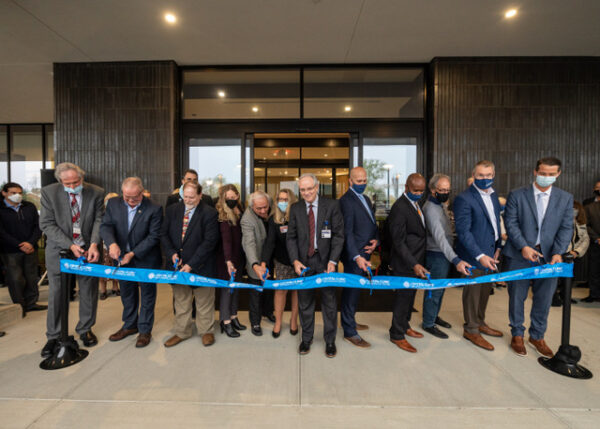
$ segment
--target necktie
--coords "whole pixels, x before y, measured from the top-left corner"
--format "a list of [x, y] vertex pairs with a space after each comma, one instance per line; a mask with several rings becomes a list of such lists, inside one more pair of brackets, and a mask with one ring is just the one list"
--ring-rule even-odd
[[80, 208], [76, 198], [76, 194], [70, 192], [71, 200], [71, 210], [73, 230], [73, 239], [74, 243], [81, 246], [83, 244], [83, 240], [80, 233], [81, 229], [80, 220]]
[[183, 243], [184, 238], [188, 228], [190, 216], [189, 215], [191, 211], [191, 209], [186, 209], [183, 220], [182, 232], [182, 236], [181, 237]]
[[309, 240], [308, 257], [312, 257], [314, 255], [315, 251], [314, 241], [315, 229], [315, 219], [314, 215], [313, 206], [311, 203], [309, 206], [308, 218], [309, 222]]
[[536, 245], [540, 244], [541, 240], [541, 227], [543, 222], [544, 214], [544, 198], [546, 194], [542, 193], [537, 194], [537, 199], [536, 203], [537, 207], [538, 232]]

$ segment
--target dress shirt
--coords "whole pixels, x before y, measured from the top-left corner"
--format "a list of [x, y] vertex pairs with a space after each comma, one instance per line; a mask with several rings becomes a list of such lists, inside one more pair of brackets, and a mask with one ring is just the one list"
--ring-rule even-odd
[[538, 233], [536, 241], [536, 245], [540, 245], [541, 230], [541, 226], [546, 213], [552, 189], [552, 185], [545, 191], [539, 190], [533, 183], [534, 202], [535, 200], [537, 210], [538, 218]]
[[[494, 230], [495, 240], [496, 242], [499, 237], [499, 233], [497, 225], [497, 218], [496, 218], [492, 201], [491, 196], [495, 191], [491, 187], [486, 191], [479, 188], [475, 185], [473, 185], [477, 190], [481, 196], [485, 206]], [[478, 262], [484, 254], [482, 253], [475, 258]]]
[[370, 207], [369, 207], [363, 194], [358, 194], [360, 193], [356, 192], [351, 186], [350, 189], [359, 199], [360, 200], [367, 211], [371, 219], [375, 224], [375, 220], [373, 217], [373, 215]]
[[4, 202], [7, 207], [13, 210], [18, 213], [20, 208], [22, 204], [20, 203], [16, 206], [15, 206], [11, 204], [5, 199]]

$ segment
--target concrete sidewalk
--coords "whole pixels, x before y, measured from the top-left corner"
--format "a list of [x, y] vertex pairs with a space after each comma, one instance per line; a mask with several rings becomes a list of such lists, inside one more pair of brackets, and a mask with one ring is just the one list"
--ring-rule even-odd
[[[561, 427], [600, 428], [600, 304], [578, 304], [573, 306], [572, 342], [583, 350], [582, 363], [596, 375], [591, 381], [574, 380], [549, 372], [539, 365], [534, 351], [528, 347], [528, 357], [519, 357], [510, 351], [506, 289], [497, 290], [488, 307], [488, 324], [505, 332], [505, 338], [491, 338], [496, 349], [493, 353], [478, 349], [462, 338], [461, 289], [449, 290], [443, 303], [442, 316], [453, 325], [447, 341], [425, 334], [425, 338], [409, 340], [419, 351], [410, 355], [389, 342], [390, 313], [359, 313], [357, 320], [370, 326], [363, 336], [374, 345], [369, 350], [358, 349], [342, 340], [342, 331], [338, 329], [338, 357], [331, 359], [325, 358], [321, 319], [318, 315], [314, 342], [309, 355], [300, 357], [297, 352], [299, 336], [290, 336], [287, 313], [280, 338], [272, 339], [270, 322], [263, 322], [264, 336], [255, 338], [247, 329], [236, 340], [217, 333], [215, 346], [204, 348], [197, 336], [169, 350], [161, 344], [169, 337], [172, 324], [171, 293], [169, 286], [160, 285], [153, 341], [144, 349], [135, 349], [135, 336], [113, 344], [107, 337], [120, 327], [121, 302], [117, 296], [99, 302], [98, 322], [94, 329], [100, 341], [81, 364], [57, 371], [39, 370], [40, 351], [45, 343], [45, 312], [31, 313], [17, 324], [9, 327], [6, 336], [0, 339], [0, 428], [86, 427], [164, 428], [169, 427], [291, 427], [363, 428], [434, 427], [452, 428], [511, 427]], [[561, 309], [552, 308], [546, 340], [555, 350], [560, 340]], [[419, 291], [417, 298], [418, 313], [413, 314], [413, 327], [420, 329], [422, 295]], [[71, 306], [71, 334], [76, 322], [77, 302]], [[6, 301], [7, 289], [1, 289], [0, 301]], [[588, 290], [575, 289], [576, 296], [583, 297]], [[247, 312], [239, 316], [247, 324]]]

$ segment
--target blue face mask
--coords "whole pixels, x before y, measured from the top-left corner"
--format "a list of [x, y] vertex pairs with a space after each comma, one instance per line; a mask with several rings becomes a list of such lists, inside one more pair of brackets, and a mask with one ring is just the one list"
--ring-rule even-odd
[[83, 187], [81, 184], [74, 188], [71, 188], [64, 186], [64, 190], [69, 193], [74, 194], [80, 194], [83, 188]]
[[179, 195], [182, 200], [183, 200], [183, 184], [179, 189]]
[[536, 182], [540, 187], [545, 188], [550, 186], [556, 181], [557, 177], [553, 176], [543, 176], [537, 175], [536, 178]]
[[288, 203], [289, 202], [278, 202], [277, 205], [280, 210], [284, 213], [287, 211]]
[[414, 202], [420, 201], [419, 200], [422, 198], [422, 194], [414, 194], [409, 191], [406, 191], [406, 194], [409, 199]]
[[361, 194], [364, 192], [367, 186], [367, 184], [352, 184], [352, 188], [356, 193]]
[[483, 190], [486, 189], [490, 188], [493, 184], [494, 180], [492, 179], [475, 179], [474, 182], [475, 186], [478, 188]]

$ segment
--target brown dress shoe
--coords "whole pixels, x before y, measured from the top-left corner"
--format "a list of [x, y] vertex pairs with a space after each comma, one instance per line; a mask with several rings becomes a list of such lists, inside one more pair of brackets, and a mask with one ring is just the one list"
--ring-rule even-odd
[[362, 324], [356, 323], [356, 327], [354, 328], [358, 331], [367, 330], [369, 329], [369, 326], [365, 324]]
[[531, 346], [533, 346], [538, 353], [539, 354], [546, 357], [551, 358], [555, 355], [545, 342], [544, 339], [536, 340], [535, 340], [530, 337], [528, 341]]
[[413, 328], [409, 328], [406, 332], [405, 334], [408, 336], [415, 338], [423, 338], [424, 335], [421, 333], [412, 329]]
[[128, 336], [138, 333], [138, 329], [134, 328], [135, 329], [125, 329], [121, 328], [115, 333], [109, 336], [109, 340], [114, 342], [115, 341], [119, 341], [127, 337]]
[[487, 341], [479, 334], [472, 334], [465, 331], [463, 333], [463, 337], [470, 341], [477, 346], [489, 351], [493, 351], [494, 349], [493, 345], [491, 344]]
[[211, 333], [207, 333], [202, 336], [202, 344], [205, 346], [210, 346], [214, 344], [215, 340], [214, 335]]
[[146, 347], [150, 342], [152, 337], [150, 333], [142, 333], [138, 336], [135, 347], [138, 348]]
[[511, 347], [515, 353], [519, 356], [526, 356], [527, 354], [526, 349], [524, 345], [523, 337], [521, 336], [513, 336], [511, 342]]
[[359, 336], [357, 337], [344, 337], [344, 340], [358, 347], [363, 348], [368, 348], [372, 345]]
[[164, 345], [166, 347], [172, 347], [185, 340], [175, 335], [174, 335], [165, 342]]
[[399, 340], [395, 340], [391, 339], [391, 342], [401, 349], [411, 353], [416, 353], [417, 349], [412, 346], [406, 339]]
[[486, 335], [494, 337], [502, 337], [503, 333], [500, 331], [493, 329], [486, 325], [483, 325], [479, 327], [479, 332]]

